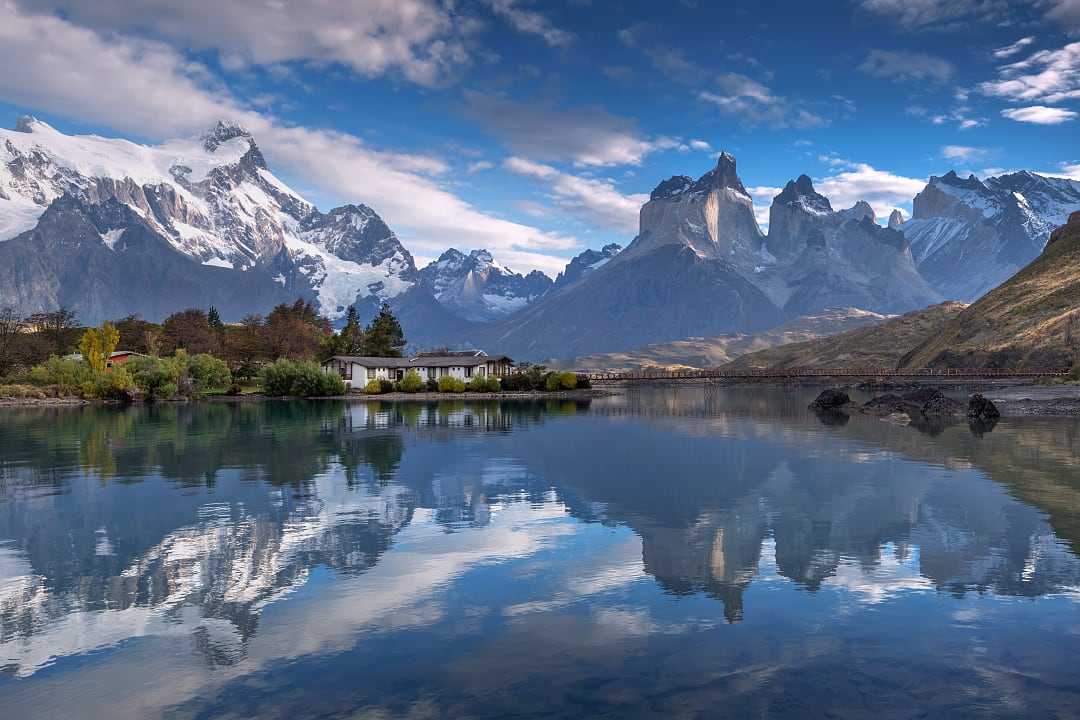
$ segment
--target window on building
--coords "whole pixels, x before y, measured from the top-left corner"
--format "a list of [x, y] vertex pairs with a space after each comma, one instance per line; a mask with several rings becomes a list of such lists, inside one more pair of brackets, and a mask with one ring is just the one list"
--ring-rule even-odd
[[465, 367], [464, 370], [464, 375], [467, 379], [472, 377], [472, 372], [473, 368], [471, 367]]

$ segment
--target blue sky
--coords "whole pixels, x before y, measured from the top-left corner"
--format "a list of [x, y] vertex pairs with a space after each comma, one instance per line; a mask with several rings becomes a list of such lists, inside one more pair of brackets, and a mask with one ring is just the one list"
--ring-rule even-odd
[[791, 177], [808, 173], [839, 208], [866, 198], [883, 217], [895, 206], [905, 209], [928, 176], [952, 169], [984, 175], [1020, 168], [1080, 177], [1080, 0], [845, 0], [824, 4], [797, 2], [603, 2], [599, 0], [363, 0], [309, 3], [98, 0], [0, 0], [0, 65], [18, 70], [0, 75], [0, 119], [9, 127], [21, 113], [33, 113], [64, 131], [120, 135], [149, 142], [198, 133], [219, 117], [235, 118], [252, 129], [273, 170], [324, 208], [344, 202], [365, 202], [382, 214], [422, 263], [451, 245], [464, 249], [485, 247], [520, 272], [536, 267], [552, 273], [582, 248], [633, 240], [639, 204], [659, 181], [674, 174], [699, 175], [711, 167], [720, 148], [732, 152], [765, 220], [771, 195]]

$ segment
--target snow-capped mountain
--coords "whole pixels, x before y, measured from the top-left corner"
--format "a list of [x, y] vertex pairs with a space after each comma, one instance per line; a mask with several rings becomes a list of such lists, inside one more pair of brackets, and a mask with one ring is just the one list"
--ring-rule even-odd
[[451, 247], [435, 261], [419, 271], [421, 283], [431, 291], [438, 301], [467, 320], [484, 321], [504, 316], [521, 309], [541, 296], [551, 288], [552, 282], [549, 277], [535, 270], [524, 276], [496, 262], [487, 250], [474, 250], [467, 255]]
[[574, 283], [584, 277], [590, 272], [603, 266], [624, 248], [615, 242], [602, 247], [599, 251], [591, 249], [587, 249], [572, 259], [557, 277], [554, 283], [553, 289], [557, 290]]
[[186, 305], [216, 304], [225, 315], [235, 317], [266, 308], [268, 304], [301, 295], [316, 298], [323, 313], [335, 320], [355, 301], [373, 305], [409, 289], [418, 277], [413, 258], [370, 207], [349, 205], [324, 214], [272, 174], [250, 133], [239, 126], [222, 121], [201, 137], [149, 146], [118, 139], [66, 135], [33, 118], [21, 118], [14, 131], [0, 130], [0, 301], [27, 313], [64, 304], [76, 310], [84, 323], [136, 312], [152, 320]]
[[899, 226], [910, 243], [919, 271], [946, 297], [964, 301], [974, 300], [1004, 281], [1041, 252], [1052, 230], [1066, 222], [1070, 213], [1080, 209], [1080, 181], [1048, 177], [1025, 171], [988, 178], [984, 181], [972, 175], [965, 179], [951, 171], [942, 177], [933, 176], [925, 188], [913, 200], [914, 217]]

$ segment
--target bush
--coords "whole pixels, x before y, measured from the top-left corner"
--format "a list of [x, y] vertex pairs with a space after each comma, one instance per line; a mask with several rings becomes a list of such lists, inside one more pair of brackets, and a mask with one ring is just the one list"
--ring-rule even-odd
[[306, 397], [340, 395], [345, 393], [344, 381], [337, 373], [325, 372], [317, 363], [310, 361], [295, 361], [281, 359], [263, 367], [260, 374], [264, 391], [269, 396], [293, 396]]
[[100, 399], [118, 401], [130, 401], [136, 385], [130, 373], [124, 367], [115, 367], [110, 370], [98, 373], [96, 378], [90, 383], [88, 388], [84, 388], [84, 397], [92, 397]]
[[229, 387], [232, 382], [232, 376], [227, 364], [223, 361], [209, 354], [198, 354], [187, 358], [187, 371], [192, 382], [195, 393], [200, 395], [208, 390], [223, 390]]
[[550, 372], [545, 378], [545, 389], [550, 392], [575, 389], [577, 385], [577, 377], [574, 373], [566, 372]]
[[44, 363], [31, 369], [28, 378], [31, 384], [39, 386], [56, 386], [58, 395], [81, 395], [84, 388], [92, 388], [95, 381], [95, 373], [89, 365], [73, 358], [61, 358], [53, 355]]
[[466, 387], [469, 392], [477, 392], [492, 393], [499, 392], [502, 388], [498, 379], [493, 377], [477, 375], [470, 380]]
[[501, 390], [516, 392], [529, 391], [533, 390], [533, 386], [529, 377], [523, 373], [514, 373], [502, 378], [501, 385]]
[[464, 382], [457, 378], [448, 375], [438, 378], [438, 391], [446, 393], [461, 393], [465, 391], [466, 387]]
[[133, 358], [125, 364], [124, 368], [131, 376], [135, 384], [149, 401], [161, 399], [170, 399], [177, 395], [180, 370], [176, 361], [172, 359], [145, 356]]
[[387, 379], [380, 379], [379, 381], [382, 393], [389, 393], [395, 391], [395, 383]]
[[434, 379], [428, 379], [426, 382], [426, 392], [437, 392], [439, 389], [438, 381]]
[[413, 370], [409, 370], [400, 382], [400, 390], [407, 393], [416, 393], [424, 389], [425, 383], [417, 371]]
[[381, 382], [376, 378], [371, 378], [366, 384], [363, 391], [368, 394], [379, 394], [383, 392]]
[[578, 389], [591, 389], [591, 382], [588, 376], [584, 374], [576, 374], [576, 385]]

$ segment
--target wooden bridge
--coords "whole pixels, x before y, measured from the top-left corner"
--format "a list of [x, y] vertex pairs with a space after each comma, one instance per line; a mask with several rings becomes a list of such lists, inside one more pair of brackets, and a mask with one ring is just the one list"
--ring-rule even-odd
[[909, 370], [886, 368], [803, 368], [748, 370], [728, 370], [714, 368], [695, 370], [641, 370], [622, 372], [582, 372], [595, 384], [667, 382], [766, 380], [796, 380], [804, 378], [901, 379], [1014, 379], [1068, 376], [1069, 370], [1063, 369], [951, 368], [928, 368]]

